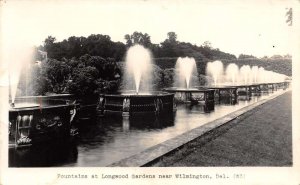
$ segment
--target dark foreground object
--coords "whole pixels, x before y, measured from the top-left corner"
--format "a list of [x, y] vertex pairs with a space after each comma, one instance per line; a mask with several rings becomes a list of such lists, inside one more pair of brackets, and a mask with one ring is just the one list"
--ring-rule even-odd
[[62, 140], [69, 139], [70, 136], [72, 136], [72, 121], [76, 113], [76, 103], [70, 103], [71, 100], [68, 98], [72, 97], [68, 95], [59, 95], [57, 96], [36, 96], [20, 97], [15, 100], [16, 104], [12, 104], [11, 108], [9, 110], [9, 148], [15, 148], [28, 147], [34, 145], [44, 145], [48, 142], [52, 140]]
[[152, 166], [292, 166], [292, 117], [291, 98], [292, 92], [290, 91], [248, 112], [234, 120], [233, 120], [221, 127], [185, 145], [176, 151], [163, 157], [158, 161], [152, 164]]

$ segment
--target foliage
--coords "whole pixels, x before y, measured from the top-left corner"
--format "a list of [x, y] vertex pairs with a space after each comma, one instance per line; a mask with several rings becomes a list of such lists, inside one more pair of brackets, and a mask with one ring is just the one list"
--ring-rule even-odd
[[77, 37], [73, 36], [60, 42], [55, 42], [56, 40], [53, 36], [48, 36], [45, 40], [42, 49], [48, 53], [48, 57], [55, 59], [60, 60], [64, 58], [70, 59], [74, 57], [78, 58], [83, 55], [88, 54], [92, 56], [100, 56], [106, 58], [110, 57], [120, 61], [124, 55], [126, 51], [126, 45], [120, 42], [115, 42], [111, 41], [111, 39], [108, 35], [94, 34], [87, 37]]
[[239, 59], [255, 59], [256, 57], [252, 55], [240, 54], [238, 58]]
[[291, 56], [287, 55], [283, 56], [275, 55], [269, 58], [265, 57], [259, 59], [254, 56], [243, 54], [239, 55], [238, 60], [234, 55], [221, 51], [217, 48], [213, 48], [212, 44], [207, 40], [200, 46], [185, 42], [181, 42], [177, 40], [177, 34], [174, 32], [168, 32], [165, 40], [159, 44], [155, 44], [151, 43], [151, 38], [147, 33], [137, 32], [125, 35], [126, 44], [119, 42], [113, 42], [109, 35], [93, 34], [87, 37], [77, 37], [73, 36], [58, 43], [55, 37], [49, 36], [44, 40], [44, 45], [36, 48], [36, 53], [38, 50], [47, 52], [48, 61], [37, 54], [35, 58], [42, 61], [39, 65], [33, 65], [32, 70], [32, 80], [30, 84], [34, 95], [40, 95], [48, 93], [73, 93], [78, 96], [83, 97], [93, 97], [100, 93], [115, 92], [121, 87], [121, 80], [123, 76], [124, 62], [125, 53], [127, 48], [135, 44], [140, 44], [148, 48], [152, 51], [154, 64], [153, 69], [153, 89], [159, 89], [172, 86], [174, 82], [174, 70], [177, 58], [186, 56], [195, 58], [199, 75], [197, 77], [202, 86], [209, 80], [205, 75], [206, 64], [210, 61], [217, 60], [221, 60], [225, 67], [230, 63], [235, 63], [240, 67], [243, 65], [257, 66], [280, 73], [288, 75], [292, 75], [292, 69]]
[[223, 52], [218, 49], [214, 49], [209, 41], [204, 42], [202, 46], [193, 45], [189, 43], [181, 42], [177, 41], [177, 34], [174, 32], [168, 32], [167, 37], [164, 41], [159, 44], [155, 44], [151, 43], [151, 37], [146, 33], [138, 32], [136, 31], [131, 34], [127, 34], [123, 37], [126, 41], [126, 45], [121, 42], [113, 42], [108, 35], [94, 34], [87, 37], [77, 37], [73, 36], [60, 42], [56, 42], [55, 37], [49, 36], [44, 40], [44, 46], [40, 48], [48, 53], [48, 57], [55, 59], [60, 60], [64, 58], [70, 59], [74, 57], [77, 59], [83, 55], [88, 54], [92, 56], [100, 56], [106, 58], [110, 57], [115, 59], [116, 61], [120, 61], [124, 59], [126, 48], [131, 46], [135, 44], [140, 44], [148, 48], [152, 51], [154, 57], [182, 57], [187, 56], [196, 58], [201, 59], [235, 59], [234, 55]]
[[86, 97], [91, 97], [97, 96], [97, 93], [110, 92], [118, 90], [121, 72], [113, 58], [104, 58], [97, 56], [91, 56], [87, 54], [82, 56], [78, 59], [74, 58], [70, 59], [62, 58], [64, 59], [59, 60], [48, 58], [48, 60], [45, 60], [36, 65], [33, 65], [31, 73], [32, 73], [31, 83], [30, 83], [34, 90], [35, 91], [30, 93], [33, 95], [44, 95], [48, 93], [72, 93], [81, 98]]
[[137, 44], [143, 45], [144, 47], [149, 48], [150, 48], [152, 44], [151, 41], [150, 37], [147, 33], [143, 34], [144, 33], [138, 32], [137, 31], [130, 35], [128, 34], [127, 33], [124, 37], [126, 41], [126, 45], [129, 47], [134, 45]]
[[118, 89], [118, 85], [120, 76], [120, 69], [118, 68], [114, 59], [110, 58], [105, 59], [101, 57], [97, 56], [91, 56], [87, 54], [80, 57], [78, 61], [74, 60], [74, 59], [70, 61], [70, 66], [71, 64], [73, 69], [71, 77], [72, 77], [68, 84], [69, 93], [73, 93], [78, 96], [83, 97], [91, 96], [91, 97], [95, 96], [99, 93], [115, 91]]
[[72, 73], [72, 79], [68, 84], [69, 91], [74, 94], [81, 97], [87, 97], [92, 96], [94, 95], [97, 88], [96, 80], [99, 75], [99, 74], [98, 70], [94, 67], [90, 66], [80, 66], [76, 68], [75, 68]]

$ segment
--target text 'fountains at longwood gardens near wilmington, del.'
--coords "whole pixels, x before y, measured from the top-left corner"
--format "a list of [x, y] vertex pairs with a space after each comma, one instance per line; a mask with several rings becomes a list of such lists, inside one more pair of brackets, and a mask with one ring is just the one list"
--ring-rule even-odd
[[174, 95], [166, 92], [157, 91], [153, 91], [152, 72], [152, 61], [151, 54], [149, 50], [140, 45], [134, 45], [128, 49], [126, 56], [126, 65], [124, 71], [124, 75], [123, 79], [124, 89], [117, 93], [113, 94], [104, 94], [100, 95], [98, 104], [97, 109], [101, 114], [106, 115], [119, 115], [124, 117], [133, 116], [153, 115], [158, 116], [163, 114], [165, 115], [169, 115], [173, 114], [174, 105], [173, 103]]

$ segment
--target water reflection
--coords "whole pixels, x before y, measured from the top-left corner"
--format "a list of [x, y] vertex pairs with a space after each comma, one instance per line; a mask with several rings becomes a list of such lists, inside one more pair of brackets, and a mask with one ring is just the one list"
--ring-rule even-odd
[[238, 99], [235, 97], [224, 97], [220, 98], [219, 100], [219, 98], [215, 100], [215, 104], [218, 105], [218, 104], [221, 105], [236, 105], [238, 103]]
[[167, 127], [174, 126], [174, 115], [163, 115], [158, 117], [156, 116], [144, 116], [132, 117], [123, 119], [123, 124], [124, 126], [124, 122], [129, 125], [131, 129], [136, 130], [134, 129], [144, 130], [159, 129], [163, 129]]
[[178, 111], [182, 111], [182, 110], [187, 114], [200, 113], [198, 114], [208, 113], [214, 111], [214, 107], [210, 107], [205, 105], [195, 104], [179, 104], [181, 105], [177, 105], [177, 109]]
[[53, 143], [46, 146], [32, 148], [23, 150], [10, 150], [9, 159], [9, 166], [90, 166], [105, 166], [122, 159], [140, 152], [150, 147], [177, 136], [194, 128], [198, 127], [248, 105], [256, 102], [261, 99], [268, 97], [268, 95], [263, 94], [260, 96], [239, 96], [236, 102], [229, 100], [225, 100], [221, 101], [214, 106], [214, 110], [208, 113], [203, 105], [190, 105], [182, 104], [177, 106], [177, 111], [171, 116], [163, 116], [159, 117], [151, 116], [119, 118], [112, 116], [108, 118], [102, 117], [90, 120], [82, 120], [78, 126], [79, 132], [78, 145], [65, 145], [60, 147]]
[[11, 148], [9, 150], [9, 167], [43, 167], [56, 166], [60, 166], [67, 163], [73, 163], [77, 161], [78, 153], [77, 147], [75, 141], [66, 142], [58, 141], [59, 142], [45, 143], [45, 145], [40, 145], [24, 148], [17, 148], [19, 149]]
[[238, 101], [250, 101], [252, 98], [252, 96], [248, 95], [241, 95], [239, 96], [238, 97]]

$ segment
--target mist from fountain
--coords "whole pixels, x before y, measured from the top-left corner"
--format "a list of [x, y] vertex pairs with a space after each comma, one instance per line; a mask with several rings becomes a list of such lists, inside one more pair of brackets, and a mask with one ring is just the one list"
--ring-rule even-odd
[[259, 67], [258, 70], [258, 82], [260, 83], [264, 83], [265, 81], [265, 69], [263, 67]]
[[256, 84], [257, 82], [258, 72], [258, 68], [259, 70], [258, 66], [252, 66], [251, 69], [251, 83], [252, 83]]
[[[124, 73], [124, 76], [123, 83], [126, 84], [123, 90], [134, 89], [135, 89], [135, 93], [138, 94], [142, 91], [145, 93], [150, 92], [152, 89], [152, 65], [152, 61], [151, 52], [147, 49], [142, 46], [137, 44], [129, 48], [126, 54], [126, 60], [125, 58], [126, 66]], [[130, 82], [134, 82], [133, 84]]]
[[[255, 84], [260, 83], [271, 83], [284, 82], [288, 77], [285, 75], [271, 71], [266, 70], [262, 67], [254, 66], [250, 67], [249, 65], [244, 65], [240, 68], [235, 64], [234, 63], [230, 63], [226, 68], [225, 75], [226, 80], [227, 80], [226, 84], [229, 83], [232, 85], [240, 84], [247, 85]], [[220, 84], [222, 80], [222, 64], [221, 64], [217, 61], [213, 62], [209, 62], [207, 65], [207, 75], [212, 76], [214, 80], [214, 85]]]
[[248, 85], [250, 83], [250, 79], [251, 69], [249, 65], [243, 65], [240, 69], [241, 80], [242, 79], [243, 79], [243, 83], [246, 85]]
[[223, 63], [221, 61], [217, 60], [213, 62], [209, 62], [207, 63], [206, 72], [207, 75], [212, 77], [214, 82], [214, 86], [218, 86], [217, 85], [221, 79], [221, 77], [223, 74]]
[[21, 73], [24, 72], [25, 74], [25, 79], [24, 79], [26, 83], [25, 85], [25, 89], [21, 89], [25, 91], [26, 96], [27, 88], [30, 76], [30, 71], [27, 70], [30, 68], [30, 63], [32, 60], [34, 51], [32, 47], [27, 47], [23, 46], [21, 47], [16, 47], [8, 52], [8, 53], [4, 54], [4, 60], [10, 64], [10, 66], [8, 74], [8, 83], [9, 85], [12, 104], [14, 104], [17, 93], [18, 87], [20, 81]]
[[239, 69], [237, 65], [233, 63], [230, 63], [226, 68], [226, 79], [230, 80], [231, 84], [231, 85], [235, 85], [238, 77], [239, 71]]
[[179, 57], [176, 62], [175, 69], [175, 75], [174, 86], [176, 87], [189, 89], [193, 86], [197, 86], [197, 79], [195, 81], [194, 78], [197, 78], [197, 72], [196, 62], [194, 58], [186, 57], [183, 58]]

